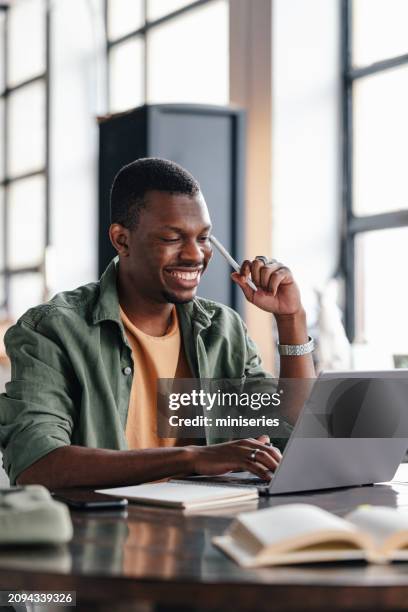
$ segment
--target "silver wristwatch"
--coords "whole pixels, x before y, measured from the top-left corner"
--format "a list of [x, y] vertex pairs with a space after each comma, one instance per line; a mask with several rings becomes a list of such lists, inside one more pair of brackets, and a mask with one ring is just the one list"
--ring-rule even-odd
[[303, 344], [296, 344], [292, 345], [278, 344], [278, 351], [281, 356], [300, 356], [305, 355], [310, 353], [314, 350], [315, 346], [314, 339], [308, 336], [308, 342]]

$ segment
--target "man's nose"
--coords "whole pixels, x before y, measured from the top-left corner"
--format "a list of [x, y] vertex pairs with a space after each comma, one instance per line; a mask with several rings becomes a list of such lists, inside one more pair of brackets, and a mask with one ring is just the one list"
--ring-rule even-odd
[[205, 250], [202, 245], [195, 240], [188, 240], [183, 245], [182, 251], [180, 255], [183, 260], [190, 261], [196, 263], [200, 263], [204, 260], [205, 256]]

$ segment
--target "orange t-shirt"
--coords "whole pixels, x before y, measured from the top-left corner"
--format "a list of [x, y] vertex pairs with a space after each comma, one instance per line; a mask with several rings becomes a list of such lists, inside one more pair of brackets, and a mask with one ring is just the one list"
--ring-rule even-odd
[[174, 306], [172, 313], [172, 322], [165, 335], [158, 337], [148, 335], [136, 327], [120, 307], [120, 314], [132, 352], [134, 367], [134, 373], [131, 390], [125, 434], [129, 449], [141, 449], [174, 446], [180, 443], [176, 438], [159, 438], [157, 432], [157, 378], [190, 378], [191, 374], [185, 357], [176, 309]]

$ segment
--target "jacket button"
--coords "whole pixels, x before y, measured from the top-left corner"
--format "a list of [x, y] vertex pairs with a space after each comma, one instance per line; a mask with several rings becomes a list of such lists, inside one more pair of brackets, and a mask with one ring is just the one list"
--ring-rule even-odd
[[126, 367], [122, 370], [125, 375], [128, 376], [131, 374], [132, 374], [132, 368], [128, 366]]

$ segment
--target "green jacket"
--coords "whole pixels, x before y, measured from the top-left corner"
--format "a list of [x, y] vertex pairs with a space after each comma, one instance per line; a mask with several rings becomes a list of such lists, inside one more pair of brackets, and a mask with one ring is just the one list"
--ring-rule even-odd
[[[3, 452], [3, 462], [12, 484], [23, 470], [42, 457], [58, 447], [71, 444], [118, 450], [127, 449], [125, 430], [133, 372], [131, 350], [120, 318], [116, 283], [117, 257], [110, 264], [99, 281], [57, 295], [49, 302], [28, 310], [6, 334], [5, 345], [12, 364], [11, 380], [6, 386], [6, 393], [0, 395], [0, 446]], [[192, 374], [198, 378], [238, 379], [271, 377], [263, 369], [256, 347], [248, 335], [245, 325], [237, 313], [226, 306], [201, 298], [195, 298], [192, 302], [177, 306], [186, 356]]]

